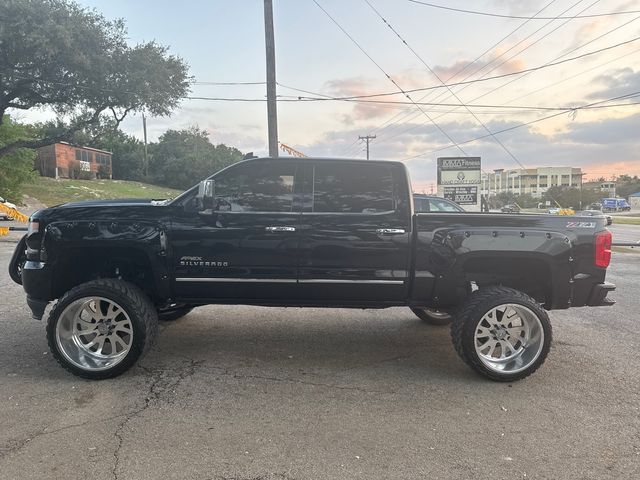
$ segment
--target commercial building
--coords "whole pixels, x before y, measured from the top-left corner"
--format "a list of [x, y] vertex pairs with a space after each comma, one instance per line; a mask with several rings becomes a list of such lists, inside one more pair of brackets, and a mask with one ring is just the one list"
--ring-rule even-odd
[[482, 173], [481, 194], [491, 196], [506, 192], [511, 192], [517, 195], [529, 194], [535, 197], [540, 197], [551, 187], [567, 187], [582, 188], [582, 178], [583, 174], [581, 168], [567, 167], [540, 167], [527, 169], [497, 169], [492, 173]]
[[83, 178], [87, 179], [104, 178], [112, 179], [112, 153], [110, 152], [89, 147], [73, 145], [65, 142], [60, 142], [37, 149], [37, 157], [34, 165], [41, 175], [54, 178]]

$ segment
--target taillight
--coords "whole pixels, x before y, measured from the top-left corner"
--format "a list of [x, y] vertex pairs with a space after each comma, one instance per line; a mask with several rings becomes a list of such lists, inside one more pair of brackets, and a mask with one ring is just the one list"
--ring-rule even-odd
[[611, 256], [612, 235], [609, 230], [605, 230], [596, 234], [595, 239], [595, 251], [594, 262], [597, 267], [607, 268], [610, 264]]

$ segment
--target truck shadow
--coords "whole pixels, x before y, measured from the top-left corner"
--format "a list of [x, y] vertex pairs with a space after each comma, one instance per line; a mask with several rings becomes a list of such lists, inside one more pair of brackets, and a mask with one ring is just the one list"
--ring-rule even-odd
[[456, 377], [465, 382], [478, 377], [465, 366], [454, 351], [449, 334], [449, 328], [426, 325], [405, 308], [377, 310], [321, 309], [210, 306], [199, 308], [179, 321], [162, 324], [157, 344], [142, 365], [154, 364], [154, 368], [170, 368], [186, 358], [201, 365], [200, 371], [224, 372], [239, 376], [260, 374], [293, 377], [346, 379], [356, 377], [384, 383], [386, 377], [396, 383], [439, 379], [444, 381]]

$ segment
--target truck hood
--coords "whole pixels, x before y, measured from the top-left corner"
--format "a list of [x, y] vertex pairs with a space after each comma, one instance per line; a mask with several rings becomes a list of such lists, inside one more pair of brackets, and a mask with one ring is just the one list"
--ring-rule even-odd
[[155, 219], [162, 215], [161, 212], [167, 204], [168, 200], [136, 199], [118, 199], [116, 200], [96, 200], [67, 203], [37, 211], [30, 217], [46, 224], [52, 222], [86, 220], [84, 221], [107, 220], [111, 221], [126, 220], [136, 220]]
[[72, 208], [95, 207], [109, 207], [138, 206], [142, 204], [157, 205], [163, 205], [167, 200], [145, 199], [112, 199], [110, 200], [92, 200], [76, 202], [70, 202], [59, 205], [53, 208], [59, 209]]

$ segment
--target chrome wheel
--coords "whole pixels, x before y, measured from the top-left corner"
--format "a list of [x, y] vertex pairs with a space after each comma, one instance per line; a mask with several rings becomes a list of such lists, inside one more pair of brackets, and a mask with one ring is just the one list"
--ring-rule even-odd
[[544, 332], [542, 324], [537, 315], [530, 309], [522, 305], [509, 303], [496, 306], [485, 313], [477, 325], [474, 338], [475, 350], [481, 362], [488, 368], [498, 373], [509, 374], [519, 372], [526, 369], [538, 359], [543, 348], [544, 342]]
[[85, 297], [77, 300], [68, 305], [61, 313], [55, 329], [55, 338], [58, 349], [67, 360], [81, 369], [89, 371], [98, 371], [112, 368], [123, 360], [131, 349], [133, 341], [133, 330], [132, 323], [128, 314], [121, 306], [112, 300], [102, 297]]

